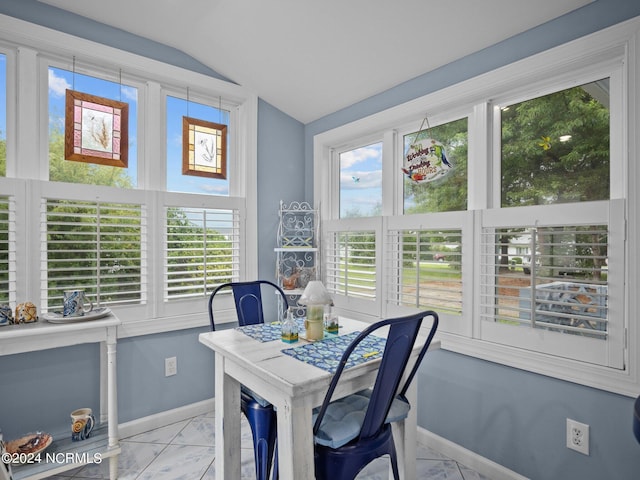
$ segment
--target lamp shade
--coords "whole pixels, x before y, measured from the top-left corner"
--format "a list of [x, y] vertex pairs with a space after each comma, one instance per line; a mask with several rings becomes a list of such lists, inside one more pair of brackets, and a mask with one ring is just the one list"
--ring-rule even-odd
[[324, 305], [332, 303], [332, 298], [324, 286], [321, 281], [316, 280], [312, 281], [309, 281], [298, 301], [299, 304], [304, 305]]

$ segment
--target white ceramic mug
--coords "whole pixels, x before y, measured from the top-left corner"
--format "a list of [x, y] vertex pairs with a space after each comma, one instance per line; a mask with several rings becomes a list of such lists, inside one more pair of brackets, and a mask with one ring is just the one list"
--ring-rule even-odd
[[71, 412], [72, 426], [72, 441], [79, 441], [88, 438], [95, 425], [95, 419], [92, 413], [92, 408], [81, 408]]
[[74, 316], [81, 316], [89, 312], [93, 309], [93, 303], [89, 302], [88, 308], [85, 308], [85, 304], [86, 298], [84, 290], [68, 290], [64, 291], [63, 304], [63, 317]]

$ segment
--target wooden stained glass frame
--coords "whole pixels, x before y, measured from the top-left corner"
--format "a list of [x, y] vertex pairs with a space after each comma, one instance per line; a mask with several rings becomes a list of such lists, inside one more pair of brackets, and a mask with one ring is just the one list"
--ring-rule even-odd
[[65, 108], [65, 159], [75, 161], [128, 168], [128, 103], [108, 99], [67, 89]]
[[183, 153], [182, 174], [222, 179], [227, 179], [227, 126], [220, 124], [183, 116]]

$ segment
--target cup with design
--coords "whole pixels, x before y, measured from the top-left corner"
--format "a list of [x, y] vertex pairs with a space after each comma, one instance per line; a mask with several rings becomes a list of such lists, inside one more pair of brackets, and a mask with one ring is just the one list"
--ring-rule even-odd
[[2, 304], [4, 305], [0, 305], [0, 326], [3, 326], [8, 325], [13, 323], [13, 314], [12, 310], [10, 306], [6, 304]]
[[63, 298], [63, 317], [76, 316], [82, 316], [86, 313], [90, 312], [93, 308], [93, 303], [89, 301], [89, 307], [84, 307], [87, 300], [84, 290], [65, 290]]
[[81, 408], [71, 412], [72, 426], [72, 441], [79, 441], [84, 440], [89, 437], [95, 425], [95, 419], [91, 408]]

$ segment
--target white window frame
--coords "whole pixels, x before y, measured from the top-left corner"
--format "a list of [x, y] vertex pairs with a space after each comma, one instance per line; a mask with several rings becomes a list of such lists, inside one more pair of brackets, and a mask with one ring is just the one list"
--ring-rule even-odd
[[[121, 75], [124, 83], [138, 87], [138, 187], [130, 190], [118, 190], [118, 200], [132, 198], [146, 206], [148, 215], [148, 271], [146, 304], [111, 308], [124, 323], [117, 331], [120, 337], [148, 334], [208, 325], [206, 299], [179, 301], [169, 307], [163, 305], [162, 259], [164, 255], [161, 214], [165, 205], [193, 205], [205, 208], [237, 208], [243, 212], [240, 278], [248, 278], [257, 275], [257, 95], [243, 87], [211, 77], [6, 16], [1, 15], [0, 47], [7, 56], [7, 178], [0, 180], [0, 185], [10, 181], [26, 202], [17, 209], [16, 256], [18, 260], [16, 299], [39, 299], [40, 293], [39, 268], [40, 235], [38, 225], [39, 192], [59, 192], [79, 198], [95, 199], [97, 195], [112, 195], [113, 188], [53, 182], [48, 182], [48, 65], [72, 70], [72, 58], [76, 57], [74, 71], [111, 80]], [[234, 154], [234, 174], [229, 197], [174, 193], [166, 192], [165, 170], [166, 126], [164, 100], [166, 92], [184, 92], [188, 85], [195, 98], [230, 109], [233, 125], [229, 148]]]
[[[639, 151], [636, 135], [640, 119], [640, 99], [638, 87], [640, 76], [640, 19], [633, 19], [398, 106], [319, 134], [314, 137], [314, 196], [325, 224], [332, 218], [331, 199], [336, 193], [332, 178], [335, 173], [331, 152], [338, 145], [349, 144], [377, 132], [387, 141], [394, 141], [407, 124], [417, 125], [428, 111], [429, 119], [455, 111], [473, 111], [469, 118], [469, 143], [468, 178], [483, 180], [469, 183], [468, 208], [474, 232], [479, 232], [482, 220], [481, 214], [499, 208], [500, 186], [499, 157], [492, 148], [499, 131], [494, 121], [492, 109], [507, 101], [530, 98], [607, 77], [611, 78], [611, 193], [609, 203], [622, 207], [614, 228], [622, 226], [614, 243], [617, 247], [610, 260], [624, 269], [617, 277], [611, 277], [610, 286], [619, 290], [614, 295], [617, 304], [614, 312], [616, 356], [622, 355], [623, 369], [615, 368], [568, 359], [511, 345], [499, 345], [483, 337], [476, 286], [479, 252], [475, 234], [471, 256], [465, 260], [467, 270], [473, 271], [471, 308], [463, 309], [463, 326], [459, 332], [447, 331], [446, 325], [438, 330], [443, 348], [510, 366], [622, 394], [635, 396], [640, 386], [640, 324], [637, 320], [639, 311], [637, 295], [628, 293], [639, 291], [638, 271], [640, 266], [639, 254], [633, 246], [640, 240], [640, 197], [636, 191], [640, 184]], [[384, 215], [392, 215], [395, 207], [389, 205], [389, 197], [398, 203], [402, 196], [397, 186], [383, 190]], [[382, 318], [392, 311], [383, 307], [376, 314]], [[392, 169], [399, 168], [397, 155], [390, 164]]]

